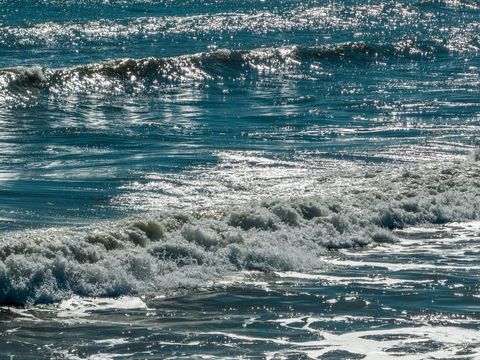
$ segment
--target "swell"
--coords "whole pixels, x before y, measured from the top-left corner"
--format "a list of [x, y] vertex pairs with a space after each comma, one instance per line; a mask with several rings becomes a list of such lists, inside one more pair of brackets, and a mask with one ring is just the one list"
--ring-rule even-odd
[[0, 304], [24, 304], [57, 301], [74, 295], [87, 296], [117, 296], [127, 294], [167, 294], [211, 285], [225, 276], [244, 270], [271, 271], [305, 271], [328, 266], [328, 252], [336, 249], [361, 247], [377, 243], [398, 241], [393, 230], [413, 225], [439, 224], [454, 221], [462, 221], [480, 218], [480, 176], [479, 150], [467, 160], [399, 168], [385, 167], [366, 169], [353, 175], [359, 185], [343, 192], [328, 191], [328, 185], [319, 183], [326, 187], [324, 196], [299, 197], [287, 197], [246, 204], [233, 204], [222, 210], [191, 213], [167, 210], [143, 219], [126, 219], [121, 221], [95, 224], [87, 228], [75, 229], [57, 228], [41, 230], [5, 233], [0, 237]]
[[327, 63], [352, 65], [372, 63], [389, 58], [420, 58], [434, 54], [449, 53], [446, 48], [432, 43], [416, 44], [375, 45], [359, 42], [349, 42], [340, 44], [311, 48], [292, 46], [277, 48], [264, 48], [252, 50], [221, 50], [205, 53], [166, 58], [122, 59], [57, 70], [35, 66], [0, 69], [0, 92], [4, 103], [26, 99], [45, 93], [60, 95], [67, 95], [73, 92], [106, 93], [142, 93], [158, 90], [159, 86], [175, 83], [187, 83], [223, 79], [243, 79], [250, 76], [259, 76], [269, 73], [285, 76], [303, 75], [312, 78], [319, 77], [310, 65], [317, 63]]
[[[110, 19], [91, 17], [91, 10], [87, 20], [75, 20], [75, 15], [66, 18], [67, 21], [58, 21], [57, 17], [45, 22], [45, 16], [40, 23], [31, 22], [26, 26], [0, 26], [0, 46], [18, 48], [44, 46], [48, 47], [62, 45], [69, 47], [75, 47], [99, 42], [106, 45], [126, 40], [147, 41], [165, 36], [172, 38], [194, 35], [199, 38], [206, 37], [211, 38], [212, 34], [226, 34], [240, 36], [247, 33], [253, 36], [262, 36], [279, 33], [297, 34], [303, 32], [314, 34], [331, 33], [351, 34], [352, 31], [369, 33], [377, 38], [393, 36], [397, 39], [418, 38], [442, 39], [460, 51], [463, 45], [456, 41], [458, 33], [462, 33], [475, 42], [478, 37], [475, 31], [479, 7], [476, 1], [433, 1], [427, 0], [415, 2], [385, 2], [365, 4], [361, 2], [354, 3], [334, 2], [326, 4], [297, 4], [297, 6], [261, 6], [262, 10], [251, 4], [246, 8], [240, 4], [229, 8], [224, 12], [219, 12], [219, 7], [210, 13], [205, 13], [203, 6], [187, 15], [134, 17], [130, 14], [125, 18]], [[443, 31], [444, 26], [448, 26], [448, 31]], [[12, 14], [13, 19], [19, 14]], [[418, 27], [411, 26], [418, 23]], [[390, 29], [384, 34], [385, 29]]]

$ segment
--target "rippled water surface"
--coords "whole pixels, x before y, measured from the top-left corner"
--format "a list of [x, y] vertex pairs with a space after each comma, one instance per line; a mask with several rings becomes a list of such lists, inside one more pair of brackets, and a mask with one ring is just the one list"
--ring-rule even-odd
[[15, 2], [0, 0], [0, 305], [0, 358], [70, 358], [74, 359], [231, 357], [282, 358], [442, 358], [471, 359], [479, 357], [479, 302], [478, 223], [480, 216], [480, 4], [474, 0], [414, 1], [142, 1], [52, 0]]
[[478, 260], [480, 227], [478, 223], [458, 223], [450, 225], [425, 228], [409, 228], [398, 233], [400, 244], [371, 247], [360, 250], [344, 250], [322, 258], [325, 263], [323, 269], [307, 273], [287, 271], [268, 274], [245, 272], [219, 281], [210, 288], [171, 298], [161, 296], [125, 297], [113, 300], [75, 297], [53, 306], [44, 306], [28, 309], [3, 308], [0, 316], [5, 355], [15, 358], [104, 359], [205, 358], [229, 358], [236, 357], [282, 359], [315, 358], [336, 359], [385, 358], [434, 359], [443, 358], [467, 359], [480, 357], [480, 340], [478, 336], [480, 293], [478, 283], [480, 264]]

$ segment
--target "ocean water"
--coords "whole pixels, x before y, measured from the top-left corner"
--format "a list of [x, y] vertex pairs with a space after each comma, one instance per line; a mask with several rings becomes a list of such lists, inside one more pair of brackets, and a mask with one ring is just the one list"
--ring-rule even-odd
[[0, 0], [0, 359], [199, 359], [203, 358], [318, 359], [480, 359], [480, 4], [475, 0], [362, 1], [172, 0]]

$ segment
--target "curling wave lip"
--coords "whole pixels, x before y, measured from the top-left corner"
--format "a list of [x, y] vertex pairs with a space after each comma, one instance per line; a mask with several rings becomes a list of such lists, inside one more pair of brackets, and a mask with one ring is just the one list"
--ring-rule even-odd
[[415, 45], [426, 49], [421, 56], [418, 51], [413, 51], [412, 45], [374, 45], [361, 42], [347, 42], [338, 44], [309, 48], [295, 45], [277, 48], [262, 48], [251, 50], [220, 50], [204, 53], [165, 58], [121, 59], [57, 70], [36, 66], [0, 69], [0, 94], [3, 100], [0, 104], [24, 103], [30, 98], [34, 98], [44, 91], [60, 96], [66, 96], [75, 92], [121, 94], [144, 93], [155, 92], [161, 84], [202, 82], [217, 79], [242, 79], [249, 73], [254, 73], [260, 76], [270, 73], [283, 74], [288, 77], [288, 73], [295, 71], [312, 79], [325, 77], [325, 73], [317, 70], [312, 64], [324, 62], [369, 63], [388, 58], [410, 58], [423, 57], [429, 54], [448, 53], [448, 49], [439, 45], [423, 44]]

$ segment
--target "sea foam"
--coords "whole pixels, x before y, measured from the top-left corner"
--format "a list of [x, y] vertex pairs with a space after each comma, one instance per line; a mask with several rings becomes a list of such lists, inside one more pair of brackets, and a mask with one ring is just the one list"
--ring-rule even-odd
[[0, 242], [0, 303], [20, 304], [57, 301], [74, 296], [116, 296], [138, 294], [167, 294], [207, 286], [220, 281], [226, 276], [245, 270], [254, 270], [267, 272], [284, 271], [307, 271], [328, 266], [328, 252], [335, 249], [361, 247], [377, 243], [398, 241], [393, 230], [413, 225], [437, 224], [480, 218], [480, 165], [472, 155], [469, 160], [450, 163], [427, 164], [404, 167], [383, 167], [376, 170], [367, 169], [355, 175], [364, 182], [360, 186], [349, 189], [325, 191], [325, 195], [284, 197], [242, 204], [232, 204], [216, 212], [206, 211], [168, 210], [140, 219], [129, 219], [94, 224], [83, 228], [57, 228], [4, 233]]

